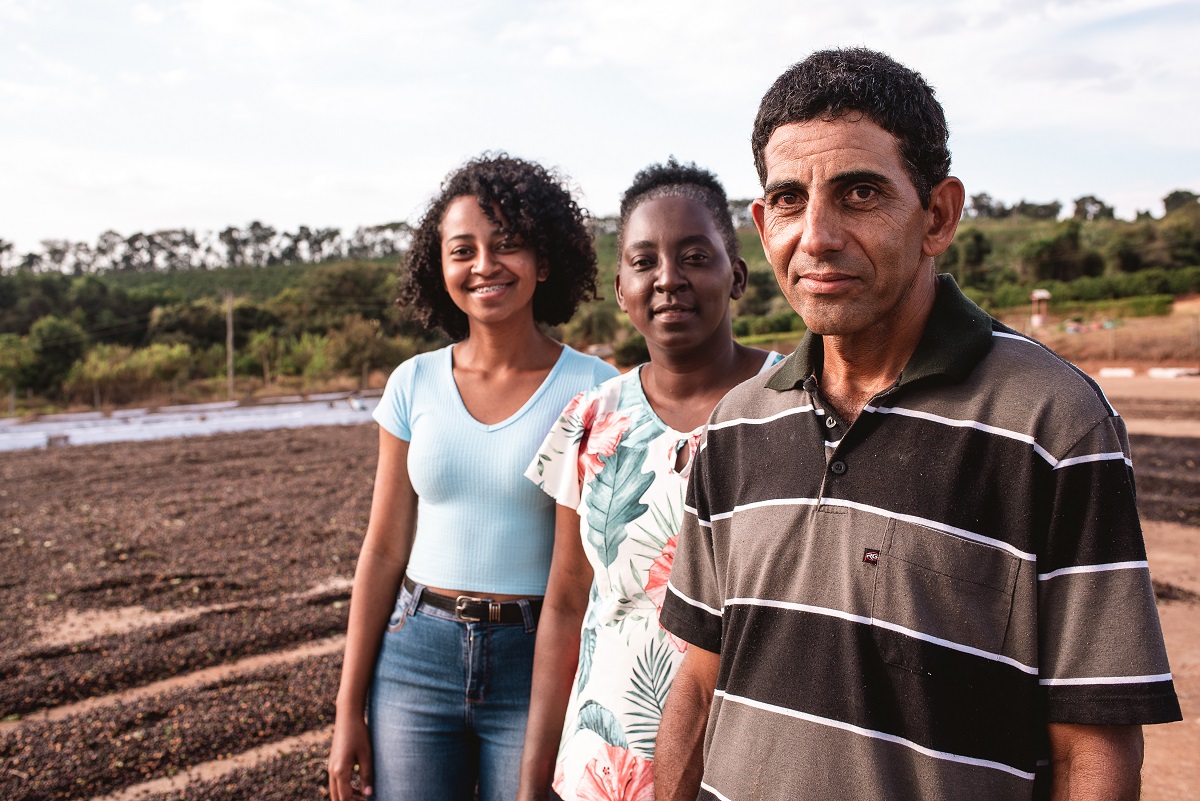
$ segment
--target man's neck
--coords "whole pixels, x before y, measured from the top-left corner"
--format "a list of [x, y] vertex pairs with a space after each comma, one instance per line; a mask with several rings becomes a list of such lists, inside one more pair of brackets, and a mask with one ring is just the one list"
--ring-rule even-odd
[[936, 279], [931, 274], [929, 286], [918, 289], [921, 293], [916, 302], [906, 304], [897, 315], [880, 321], [869, 329], [846, 336], [831, 335], [822, 337], [823, 359], [818, 381], [823, 399], [832, 406], [847, 423], [853, 423], [870, 399], [895, 383], [917, 347], [931, 313], [936, 295]]

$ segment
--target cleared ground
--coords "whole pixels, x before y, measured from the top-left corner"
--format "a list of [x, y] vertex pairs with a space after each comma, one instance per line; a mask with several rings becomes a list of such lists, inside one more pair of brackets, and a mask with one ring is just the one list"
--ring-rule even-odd
[[[0, 798], [16, 801], [55, 799], [184, 799], [294, 801], [325, 798], [324, 771], [352, 569], [368, 514], [376, 447], [373, 425], [289, 430], [9, 453], [0, 462], [0, 602], [10, 613], [0, 617], [0, 718]], [[1152, 566], [1176, 681], [1187, 718], [1183, 723], [1148, 728], [1144, 799], [1200, 798], [1200, 536], [1199, 438], [1134, 436], [1133, 445]]]

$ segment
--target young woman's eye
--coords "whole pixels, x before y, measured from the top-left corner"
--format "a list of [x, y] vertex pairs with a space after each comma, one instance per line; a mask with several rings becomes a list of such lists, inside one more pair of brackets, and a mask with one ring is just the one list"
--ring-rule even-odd
[[654, 260], [647, 256], [635, 256], [630, 259], [629, 263], [632, 268], [636, 270], [643, 270], [652, 268], [654, 265]]
[[471, 248], [464, 246], [459, 246], [451, 249], [450, 252], [450, 256], [457, 259], [468, 258], [474, 253]]

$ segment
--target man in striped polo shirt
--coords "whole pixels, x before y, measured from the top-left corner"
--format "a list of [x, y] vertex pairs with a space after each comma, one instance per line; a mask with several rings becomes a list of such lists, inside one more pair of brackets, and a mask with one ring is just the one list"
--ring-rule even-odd
[[991, 319], [934, 269], [934, 259], [950, 245], [963, 207], [965, 188], [950, 172], [944, 112], [921, 76], [879, 53], [854, 49], [818, 52], [783, 74], [762, 100], [752, 141], [764, 194], [753, 206], [754, 220], [782, 290], [809, 328], [797, 351], [771, 372], [738, 386], [717, 406], [692, 471], [683, 525], [661, 619], [666, 628], [691, 644], [664, 712], [655, 759], [658, 800], [703, 799], [1133, 799], [1139, 795], [1142, 725], [1180, 719], [1139, 528], [1126, 428], [1093, 381], [1042, 346]]

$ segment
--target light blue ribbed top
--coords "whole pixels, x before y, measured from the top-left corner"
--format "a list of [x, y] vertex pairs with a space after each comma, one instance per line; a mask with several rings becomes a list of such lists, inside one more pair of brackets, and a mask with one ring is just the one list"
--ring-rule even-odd
[[544, 382], [518, 411], [502, 422], [486, 425], [475, 419], [466, 409], [453, 378], [452, 346], [415, 356], [400, 365], [390, 377], [373, 417], [386, 431], [409, 443], [408, 474], [418, 497], [417, 529], [407, 571], [413, 580], [427, 585], [486, 593], [541, 595], [545, 592], [551, 557], [554, 527], [554, 500], [522, 476], [545, 436], [573, 396], [619, 373], [609, 364], [565, 346]]

